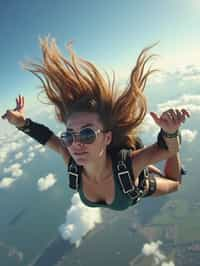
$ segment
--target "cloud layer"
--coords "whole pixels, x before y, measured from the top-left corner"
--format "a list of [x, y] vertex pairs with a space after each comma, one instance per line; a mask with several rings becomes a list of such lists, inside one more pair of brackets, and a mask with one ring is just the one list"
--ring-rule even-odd
[[172, 108], [186, 108], [190, 113], [194, 113], [199, 114], [200, 112], [200, 95], [194, 94], [196, 95], [194, 95], [185, 94], [174, 100], [170, 100], [160, 104], [158, 104], [158, 108], [161, 112], [167, 109]]

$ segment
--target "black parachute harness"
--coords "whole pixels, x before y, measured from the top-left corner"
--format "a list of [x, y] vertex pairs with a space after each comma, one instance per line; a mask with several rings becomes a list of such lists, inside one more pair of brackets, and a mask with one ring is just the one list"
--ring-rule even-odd
[[[134, 184], [133, 180], [134, 180], [132, 168], [132, 160], [130, 155], [131, 149], [123, 149], [121, 150], [120, 150], [116, 157], [114, 161], [115, 167], [115, 175], [117, 176], [123, 192], [125, 194], [130, 198], [132, 199], [134, 203], [136, 203], [143, 197], [149, 196], [155, 192], [156, 190], [156, 181], [154, 177], [149, 177], [149, 172], [147, 167], [143, 169], [139, 176], [139, 180], [138, 185]], [[149, 188], [147, 193], [145, 195], [146, 182], [148, 178], [149, 182]]]
[[[152, 195], [156, 190], [156, 181], [154, 177], [149, 176], [148, 168], [144, 169], [139, 176], [139, 182], [137, 187], [133, 181], [132, 165], [132, 161], [130, 155], [131, 149], [122, 149], [117, 153], [113, 153], [114, 173], [115, 177], [117, 177], [121, 186], [123, 193], [132, 200], [134, 204], [138, 202], [142, 197], [146, 197]], [[81, 171], [82, 167], [77, 165], [71, 157], [68, 165], [69, 183], [69, 187], [78, 191], [80, 185]], [[147, 193], [144, 192], [146, 187], [146, 182], [147, 178], [149, 181], [149, 188]]]

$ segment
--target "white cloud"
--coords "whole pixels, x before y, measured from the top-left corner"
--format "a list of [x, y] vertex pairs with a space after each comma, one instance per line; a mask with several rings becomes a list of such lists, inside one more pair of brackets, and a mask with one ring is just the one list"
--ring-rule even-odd
[[166, 81], [167, 79], [176, 80], [182, 80], [183, 82], [188, 81], [200, 81], [200, 67], [198, 65], [190, 64], [191, 65], [186, 65], [176, 66], [176, 70], [174, 71], [170, 71], [166, 72]]
[[194, 95], [184, 94], [179, 98], [175, 100], [170, 100], [164, 103], [160, 104], [158, 104], [158, 108], [160, 112], [162, 112], [170, 108], [176, 108], [180, 109], [184, 108], [188, 110], [191, 113], [200, 113], [200, 95]]
[[6, 160], [8, 156], [8, 150], [6, 150], [2, 148], [0, 151], [0, 163], [4, 163]]
[[4, 168], [3, 172], [6, 173], [12, 173], [10, 174], [14, 177], [18, 177], [22, 175], [23, 174], [23, 170], [21, 168], [21, 164], [17, 163], [14, 164], [7, 168]]
[[156, 241], [158, 242], [151, 242], [150, 244], [148, 243], [144, 244], [142, 252], [145, 253], [143, 254], [147, 256], [152, 255], [154, 255], [160, 259], [160, 260], [164, 260], [166, 258], [165, 255], [164, 255], [160, 252], [159, 247], [162, 243], [161, 241]]
[[98, 223], [102, 223], [101, 209], [99, 208], [90, 208], [83, 204], [80, 199], [78, 193], [75, 193], [71, 199], [72, 205], [68, 211], [67, 210], [66, 218], [66, 222], [59, 227], [59, 230], [64, 240], [69, 239], [71, 243], [75, 244], [77, 248], [78, 247], [80, 246], [82, 238], [90, 231], [93, 230]]
[[148, 112], [144, 119], [142, 127], [142, 132], [151, 132], [151, 135], [155, 135], [159, 130], [159, 127], [158, 127], [149, 113]]
[[184, 82], [186, 80], [189, 81], [193, 81], [195, 80], [200, 81], [200, 68], [199, 66], [191, 65], [187, 65], [187, 66], [181, 69], [180, 70], [180, 75]]
[[40, 153], [43, 153], [47, 150], [43, 147], [38, 150]]
[[167, 258], [166, 257], [161, 251], [159, 247], [159, 246], [163, 243], [159, 240], [155, 242], [153, 241], [149, 243], [145, 243], [142, 249], [142, 253], [147, 256], [148, 256], [152, 255], [154, 260], [155, 265], [157, 265], [161, 263], [161, 266], [175, 266], [174, 262], [170, 261], [171, 262], [166, 262]]
[[161, 72], [158, 72], [151, 76], [148, 82], [148, 85], [152, 86], [153, 85], [161, 84], [165, 82], [166, 82], [169, 77], [169, 74], [165, 72], [159, 71]]
[[37, 108], [34, 108], [32, 116], [34, 120], [35, 118], [36, 120], [41, 117], [41, 113], [44, 117], [44, 114], [46, 118], [51, 120], [54, 119], [55, 119], [55, 107], [52, 105], [50, 105], [46, 104], [48, 105], [43, 104], [38, 101], [37, 100], [35, 104], [37, 104]]
[[15, 155], [15, 159], [21, 159], [23, 157], [23, 153], [21, 152], [20, 152]]
[[33, 159], [34, 156], [33, 155], [34, 153], [32, 152], [37, 151], [41, 153], [45, 152], [46, 150], [44, 146], [40, 144], [36, 144], [31, 146], [28, 148], [29, 153], [30, 151], [31, 153], [30, 152], [29, 156], [28, 162], [30, 162], [32, 158]]
[[41, 153], [45, 152], [46, 150], [44, 146], [45, 145], [37, 144], [32, 148], [35, 150], [36, 150]]
[[32, 161], [35, 156], [35, 153], [34, 152], [30, 152], [28, 155], [28, 158], [23, 161], [24, 164], [26, 164]]
[[9, 177], [5, 177], [1, 180], [0, 181], [0, 188], [5, 189], [10, 187], [10, 186], [17, 180]]
[[32, 153], [29, 153], [28, 158], [33, 159], [35, 157], [35, 153], [34, 152], [30, 152]]
[[34, 151], [40, 150], [43, 146], [44, 145], [39, 144], [35, 144], [34, 142], [32, 146], [29, 146], [28, 151], [31, 151], [29, 152]]
[[35, 142], [34, 141], [34, 139], [32, 138], [26, 138], [26, 142], [29, 143]]
[[28, 149], [29, 152], [32, 152], [34, 150], [33, 147], [34, 146], [30, 146]]
[[37, 185], [38, 185], [38, 189], [39, 191], [43, 191], [47, 190], [51, 187], [57, 182], [55, 176], [52, 174], [48, 174], [46, 177], [42, 177], [38, 180]]
[[7, 149], [8, 147], [9, 151], [14, 151], [18, 150], [24, 146], [25, 145], [21, 142], [12, 142], [8, 144], [7, 145]]
[[189, 143], [194, 141], [198, 133], [196, 130], [192, 131], [188, 129], [184, 129], [180, 131], [182, 132], [181, 133], [183, 141], [189, 142]]
[[175, 266], [174, 262], [172, 261], [168, 262], [164, 262], [160, 265], [163, 266]]
[[40, 144], [36, 144], [35, 146], [34, 144], [34, 149], [37, 150], [41, 149], [41, 147], [44, 147]]
[[19, 134], [14, 134], [15, 132], [14, 130], [12, 134], [3, 134], [5, 135], [1, 136], [0, 145], [0, 163], [5, 163], [8, 158], [8, 157], [12, 152], [16, 152], [21, 149], [24, 145], [24, 143], [21, 138], [16, 139], [18, 138], [15, 136]]

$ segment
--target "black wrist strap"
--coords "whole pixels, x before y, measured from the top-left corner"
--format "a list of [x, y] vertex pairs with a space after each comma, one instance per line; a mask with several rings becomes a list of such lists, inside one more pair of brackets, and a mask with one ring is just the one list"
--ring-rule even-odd
[[157, 138], [157, 144], [160, 148], [168, 150], [168, 147], [163, 137], [162, 132], [163, 131], [160, 131]]
[[166, 133], [162, 128], [159, 133], [157, 138], [157, 142], [158, 146], [164, 149], [168, 150], [168, 147], [165, 141], [164, 136], [169, 138], [173, 138], [177, 137], [179, 138], [179, 142], [181, 145], [182, 140], [180, 131], [178, 130], [174, 133], [172, 134]]
[[160, 129], [162, 136], [169, 138], [176, 138], [180, 133], [178, 129], [173, 133], [169, 133], [165, 131], [161, 128], [161, 131]]
[[150, 196], [156, 192], [157, 188], [157, 182], [155, 177], [154, 176], [150, 176], [146, 179], [148, 179], [149, 185], [148, 190], [144, 196], [145, 197], [146, 197]]
[[27, 118], [23, 127], [19, 128], [18, 129], [34, 139], [40, 143], [40, 144], [45, 145], [50, 138], [54, 133], [47, 127], [43, 125], [32, 121], [31, 119]]

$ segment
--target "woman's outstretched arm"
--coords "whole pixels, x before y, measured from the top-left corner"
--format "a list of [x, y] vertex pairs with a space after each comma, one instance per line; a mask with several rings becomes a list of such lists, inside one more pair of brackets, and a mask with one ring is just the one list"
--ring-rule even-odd
[[60, 154], [66, 162], [68, 162], [69, 156], [67, 149], [62, 145], [62, 143], [61, 139], [56, 136], [49, 128], [41, 124], [34, 122], [30, 119], [25, 119], [25, 115], [24, 108], [25, 104], [24, 97], [19, 95], [19, 96], [16, 100], [16, 107], [12, 110], [7, 110], [5, 114], [3, 116], [2, 114], [2, 119], [7, 119], [9, 123], [17, 127], [17, 128], [36, 140], [37, 141], [41, 144], [47, 146], [51, 149]]
[[154, 165], [148, 165], [148, 170], [151, 175], [159, 176], [162, 177], [170, 179], [175, 181], [179, 181], [180, 184], [181, 182], [181, 178], [182, 170], [183, 170], [179, 153], [176, 154], [166, 160], [163, 171], [162, 171]]
[[176, 155], [179, 151], [180, 141], [179, 137], [174, 133], [178, 131], [181, 123], [184, 123], [186, 116], [190, 118], [189, 112], [183, 108], [180, 112], [177, 108], [176, 111], [170, 108], [170, 110], [163, 112], [159, 118], [154, 112], [152, 116], [157, 125], [161, 128], [163, 133], [164, 132], [169, 135], [163, 135], [162, 137], [166, 145], [166, 148], [164, 148], [157, 142], [151, 145], [139, 150], [133, 151], [132, 155], [134, 176], [138, 176], [141, 171], [147, 166], [158, 162], [163, 160], [167, 160], [172, 157]]
[[166, 160], [166, 162], [164, 168], [164, 176], [169, 179], [176, 181], [178, 181], [181, 185], [182, 166], [181, 162], [180, 155], [181, 154], [177, 153], [176, 154]]
[[64, 145], [62, 143], [61, 139], [55, 135], [53, 134], [50, 138], [46, 144], [49, 148], [55, 151], [61, 155], [62, 156], [65, 163], [68, 164], [70, 156], [68, 151]]

